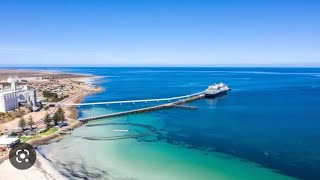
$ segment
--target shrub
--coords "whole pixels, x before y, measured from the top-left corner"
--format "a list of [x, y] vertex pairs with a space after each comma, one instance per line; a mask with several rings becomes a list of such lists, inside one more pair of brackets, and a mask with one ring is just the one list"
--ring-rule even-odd
[[11, 132], [10, 136], [17, 136], [19, 135], [15, 132]]

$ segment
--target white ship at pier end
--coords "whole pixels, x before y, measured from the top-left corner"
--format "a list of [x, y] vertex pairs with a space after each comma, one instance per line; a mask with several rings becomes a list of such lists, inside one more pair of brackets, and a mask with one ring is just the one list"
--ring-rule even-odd
[[226, 94], [227, 92], [227, 91], [231, 90], [227, 85], [221, 82], [222, 83], [217, 84], [215, 83], [212, 85], [208, 86], [208, 88], [204, 91], [205, 97], [214, 97]]

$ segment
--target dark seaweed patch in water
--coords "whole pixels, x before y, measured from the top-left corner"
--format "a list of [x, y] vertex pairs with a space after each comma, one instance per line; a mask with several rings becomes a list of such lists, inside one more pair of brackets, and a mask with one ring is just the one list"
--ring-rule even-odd
[[86, 125], [87, 127], [104, 126], [121, 125], [133, 126], [145, 128], [148, 131], [146, 132], [137, 132], [137, 134], [127, 135], [117, 136], [113, 136], [95, 137], [82, 137], [83, 139], [90, 140], [116, 140], [134, 138], [140, 138], [144, 137], [149, 136], [156, 133], [157, 132], [156, 128], [153, 127], [148, 125], [143, 124], [131, 123], [103, 123], [101, 124], [92, 124]]
[[109, 175], [106, 171], [93, 167], [89, 167], [84, 164], [85, 163], [79, 164], [79, 163], [77, 164], [74, 162], [63, 163], [57, 162], [57, 165], [65, 171], [61, 172], [62, 174], [70, 179], [82, 179], [86, 180], [93, 179], [104, 179], [108, 180], [109, 179], [108, 176]]

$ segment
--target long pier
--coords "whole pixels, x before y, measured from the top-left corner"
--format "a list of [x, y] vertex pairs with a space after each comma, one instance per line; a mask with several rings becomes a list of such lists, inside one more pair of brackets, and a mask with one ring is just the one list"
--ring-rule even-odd
[[138, 103], [156, 102], [167, 101], [180, 100], [187, 99], [189, 98], [203, 94], [204, 94], [204, 91], [203, 91], [196, 93], [187, 95], [174, 97], [166, 98], [149, 99], [133, 100], [114, 101], [103, 102], [85, 103], [80, 103], [74, 104], [70, 103], [66, 103], [62, 106], [82, 106], [97, 105], [101, 105], [118, 104], [134, 103]]
[[[113, 117], [130, 114], [146, 112], [156, 110], [170, 108], [172, 108], [178, 105], [179, 105], [199, 99], [204, 97], [204, 92], [199, 92], [201, 93], [197, 93], [189, 95], [177, 97], [171, 98], [154, 99], [146, 100], [135, 100], [135, 102], [142, 102], [159, 101], [168, 100], [180, 99], [178, 101], [164, 104], [150, 107], [131, 110], [114, 113], [103, 115], [79, 119], [79, 121], [83, 122], [87, 122], [93, 120], [101, 119], [104, 118]], [[122, 102], [128, 102], [132, 103], [134, 101], [116, 101], [117, 103]], [[184, 99], [181, 99], [182, 98], [180, 97], [184, 97]], [[90, 105], [94, 104], [95, 103], [91, 103]], [[90, 103], [85, 103], [86, 105]]]
[[43, 102], [42, 104], [46, 105], [63, 106], [84, 106], [97, 105], [101, 105], [120, 104], [133, 103], [131, 104], [138, 103], [159, 102], [167, 101], [168, 102], [176, 100], [188, 99], [189, 98], [200, 95], [204, 93], [204, 91], [196, 93], [182, 96], [181, 96], [166, 98], [149, 99], [131, 100], [112, 101], [104, 102], [83, 103], [66, 103], [71, 99], [77, 97], [83, 94], [84, 92], [78, 94], [72, 97], [66, 99], [60, 102]]

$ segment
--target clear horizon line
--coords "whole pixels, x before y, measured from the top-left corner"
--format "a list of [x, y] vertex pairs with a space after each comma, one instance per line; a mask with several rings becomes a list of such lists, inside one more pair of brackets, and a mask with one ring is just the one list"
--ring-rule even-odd
[[295, 65], [283, 64], [274, 65], [266, 64], [236, 64], [232, 65], [226, 64], [178, 64], [170, 64], [166, 65], [162, 64], [129, 64], [125, 65], [121, 64], [91, 64], [39, 64], [0, 64], [0, 68], [4, 68], [35, 67], [201, 67], [205, 68], [208, 67], [250, 67], [257, 68], [261, 67], [262, 68], [269, 68], [267, 67], [274, 68], [320, 68], [320, 65], [305, 65], [293, 64]]

